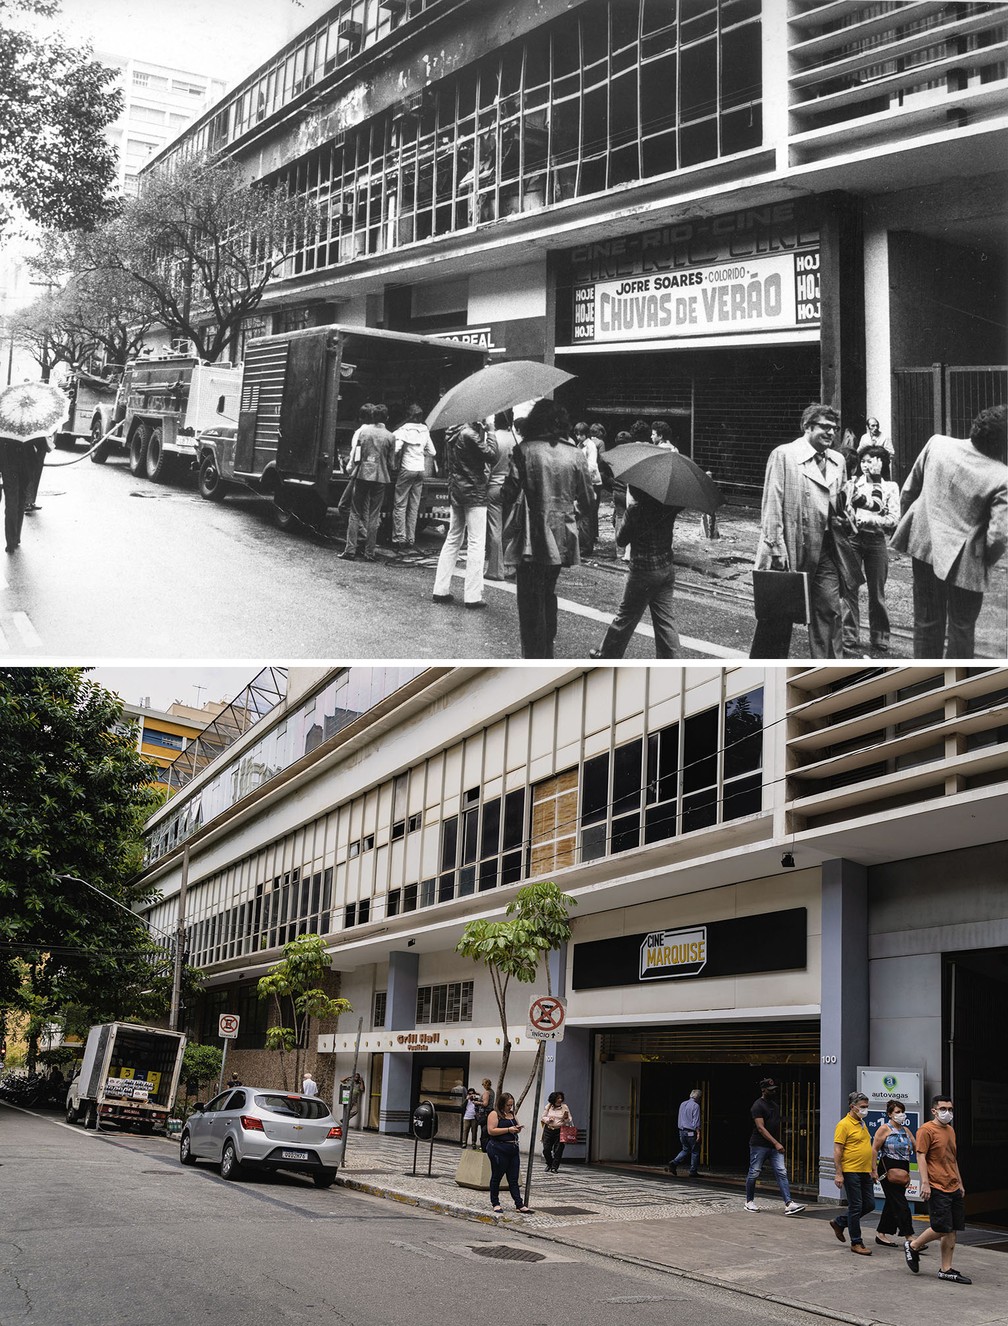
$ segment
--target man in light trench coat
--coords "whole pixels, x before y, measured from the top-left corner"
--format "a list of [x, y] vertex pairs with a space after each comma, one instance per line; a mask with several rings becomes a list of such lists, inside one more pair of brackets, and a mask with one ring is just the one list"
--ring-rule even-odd
[[[801, 418], [802, 437], [773, 449], [767, 463], [762, 501], [760, 537], [754, 568], [808, 572], [811, 616], [808, 628], [810, 658], [842, 658], [840, 568], [830, 524], [846, 474], [843, 456], [832, 447], [839, 425], [839, 416], [830, 406], [819, 403], [808, 406]], [[787, 658], [790, 647], [792, 622], [781, 618], [759, 618], [750, 654], [752, 658]]]

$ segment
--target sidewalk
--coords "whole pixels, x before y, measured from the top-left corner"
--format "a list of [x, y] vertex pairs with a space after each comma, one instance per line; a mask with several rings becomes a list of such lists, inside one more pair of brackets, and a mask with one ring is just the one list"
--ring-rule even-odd
[[917, 1326], [951, 1317], [959, 1326], [1008, 1326], [1008, 1231], [971, 1228], [961, 1238], [957, 1267], [975, 1281], [971, 1287], [937, 1281], [939, 1253], [935, 1244], [922, 1256], [919, 1276], [910, 1275], [901, 1252], [874, 1245], [874, 1216], [865, 1221], [872, 1258], [852, 1258], [848, 1244], [840, 1245], [827, 1223], [836, 1208], [810, 1206], [804, 1214], [786, 1219], [776, 1189], [761, 1185], [757, 1194], [760, 1214], [746, 1213], [741, 1192], [662, 1176], [565, 1164], [558, 1175], [547, 1175], [537, 1154], [530, 1195], [531, 1215], [518, 1216], [505, 1192], [502, 1217], [491, 1214], [488, 1194], [457, 1186], [453, 1180], [460, 1149], [447, 1143], [434, 1143], [430, 1178], [428, 1174], [429, 1143], [417, 1145], [416, 1176], [412, 1175], [414, 1146], [412, 1138], [352, 1131], [348, 1139], [346, 1163], [337, 1182], [346, 1187], [459, 1218], [494, 1223], [508, 1241], [521, 1236], [555, 1242], [729, 1289], [770, 1302], [807, 1309], [856, 1326]]

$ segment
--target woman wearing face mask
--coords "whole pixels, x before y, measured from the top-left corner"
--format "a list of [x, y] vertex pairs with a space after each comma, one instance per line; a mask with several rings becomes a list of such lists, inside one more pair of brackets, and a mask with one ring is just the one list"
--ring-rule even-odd
[[906, 1190], [910, 1176], [910, 1163], [914, 1156], [915, 1135], [906, 1123], [906, 1112], [901, 1102], [890, 1100], [886, 1108], [887, 1120], [877, 1129], [873, 1144], [873, 1150], [885, 1199], [884, 1207], [879, 1220], [875, 1240], [876, 1244], [886, 1247], [900, 1246], [891, 1236], [898, 1233], [903, 1240], [913, 1237], [912, 1215], [906, 1196]]

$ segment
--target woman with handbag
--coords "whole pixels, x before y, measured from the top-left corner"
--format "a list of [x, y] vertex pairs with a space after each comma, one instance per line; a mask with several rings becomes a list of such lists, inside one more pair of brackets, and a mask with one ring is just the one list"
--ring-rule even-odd
[[564, 1092], [553, 1091], [548, 1097], [548, 1102], [540, 1121], [543, 1127], [542, 1141], [543, 1153], [546, 1163], [546, 1172], [558, 1173], [566, 1142], [575, 1140], [576, 1135], [571, 1114], [565, 1102]]
[[876, 1131], [873, 1147], [885, 1201], [878, 1223], [875, 1243], [885, 1247], [898, 1247], [902, 1244], [891, 1238], [897, 1232], [902, 1240], [913, 1236], [912, 1215], [906, 1195], [906, 1189], [910, 1179], [909, 1165], [915, 1153], [915, 1136], [906, 1123], [906, 1113], [902, 1102], [890, 1099], [886, 1108], [887, 1120]]

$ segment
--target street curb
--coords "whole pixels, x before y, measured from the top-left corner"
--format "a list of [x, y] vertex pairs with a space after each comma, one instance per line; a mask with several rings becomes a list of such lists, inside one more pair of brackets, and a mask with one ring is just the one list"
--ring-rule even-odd
[[624, 1253], [599, 1251], [550, 1231], [514, 1224], [492, 1214], [482, 1215], [466, 1207], [436, 1199], [399, 1193], [376, 1184], [337, 1175], [336, 1185], [394, 1202], [427, 1210], [454, 1218], [500, 1227], [506, 1224], [524, 1235], [619, 1262], [674, 1276], [742, 1296], [776, 1304], [811, 1316], [842, 1323], [846, 1326], [891, 1326], [879, 1318], [865, 1318], [837, 1311], [833, 1308], [818, 1308], [796, 1300], [754, 1289], [747, 1289], [715, 1277]]

